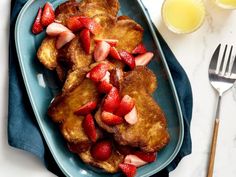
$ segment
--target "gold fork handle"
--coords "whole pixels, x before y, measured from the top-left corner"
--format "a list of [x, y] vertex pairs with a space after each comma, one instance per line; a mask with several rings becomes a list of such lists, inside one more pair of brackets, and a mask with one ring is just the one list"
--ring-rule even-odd
[[219, 118], [216, 118], [215, 120], [214, 129], [212, 141], [211, 147], [211, 151], [209, 161], [208, 172], [207, 177], [212, 177], [213, 175], [214, 164], [216, 149], [217, 139], [218, 135], [219, 123], [219, 121], [220, 123]]

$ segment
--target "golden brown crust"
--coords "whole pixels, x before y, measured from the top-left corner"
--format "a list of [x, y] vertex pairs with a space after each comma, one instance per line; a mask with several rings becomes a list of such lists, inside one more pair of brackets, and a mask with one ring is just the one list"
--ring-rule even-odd
[[55, 45], [56, 41], [56, 38], [54, 37], [46, 37], [42, 42], [39, 48], [37, 53], [37, 57], [39, 60], [47, 69], [52, 70], [57, 66], [57, 60], [58, 50], [57, 50]]
[[80, 68], [82, 69], [73, 70], [75, 71], [70, 71], [65, 82], [63, 86], [63, 92], [70, 92], [68, 91], [72, 90], [82, 82], [85, 78], [87, 71], [88, 73], [89, 68]]
[[91, 55], [86, 54], [79, 40], [79, 36], [76, 36], [70, 43], [68, 49], [68, 57], [70, 61], [71, 64], [72, 62], [72, 69], [74, 70], [79, 69], [84, 67], [88, 67], [93, 61], [94, 63], [93, 56]]
[[90, 17], [92, 17], [97, 14], [103, 14], [101, 13], [109, 14], [115, 17], [119, 11], [120, 5], [118, 0], [83, 0], [80, 4], [80, 10]]
[[80, 3], [73, 0], [74, 1], [67, 1], [61, 4], [56, 8], [55, 12], [56, 20], [61, 22], [64, 25], [66, 25], [67, 19], [71, 16], [72, 16], [76, 14], [80, 14], [79, 8], [80, 4]]
[[98, 94], [96, 86], [90, 79], [84, 79], [81, 83], [72, 89], [67, 90], [63, 92], [57, 96], [55, 98], [49, 107], [48, 112], [49, 115], [55, 123], [56, 122], [60, 123], [62, 122], [66, 119], [71, 116], [75, 116], [74, 111], [79, 107], [85, 104], [90, 101], [97, 100], [98, 100]]
[[130, 19], [123, 19], [116, 21], [115, 25], [111, 25], [108, 30], [104, 30], [103, 32], [96, 35], [96, 38], [105, 39], [117, 39], [118, 41], [117, 47], [116, 45], [117, 50], [125, 50], [129, 52], [133, 52], [131, 51], [142, 41], [143, 33], [143, 29], [139, 24], [134, 21]]
[[[115, 126], [108, 126], [102, 122], [101, 117], [101, 109], [98, 110], [95, 116], [96, 121], [100, 127], [104, 129], [108, 132], [114, 134], [114, 137], [117, 142], [122, 145], [129, 145], [134, 147], [138, 147], [142, 150], [148, 152], [153, 152], [158, 151], [162, 148], [168, 143], [169, 139], [169, 135], [167, 131], [167, 125], [164, 113], [159, 106], [153, 99], [150, 94], [156, 87], [150, 83], [155, 82], [154, 74], [145, 67], [138, 67], [133, 71], [129, 72], [125, 74], [123, 82], [121, 83], [121, 87], [120, 92], [121, 96], [128, 95], [132, 97], [135, 101], [135, 106], [137, 110], [138, 116], [138, 120], [136, 124], [130, 125], [126, 122], [122, 124]], [[154, 80], [150, 80], [152, 77]], [[149, 83], [149, 87], [147, 84]]]

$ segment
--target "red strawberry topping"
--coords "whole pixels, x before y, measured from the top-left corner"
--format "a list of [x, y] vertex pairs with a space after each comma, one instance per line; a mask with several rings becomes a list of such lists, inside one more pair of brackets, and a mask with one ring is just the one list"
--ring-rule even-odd
[[126, 121], [128, 123], [132, 125], [133, 125], [138, 121], [138, 117], [136, 107], [134, 106], [133, 108], [129, 113], [124, 116], [124, 118]]
[[117, 60], [122, 60], [120, 55], [116, 48], [115, 47], [111, 47], [110, 50], [110, 51], [109, 55], [113, 58]]
[[90, 54], [90, 47], [91, 43], [90, 32], [88, 29], [83, 29], [80, 33], [80, 40], [83, 48], [86, 53], [86, 54]]
[[124, 50], [120, 51], [119, 53], [123, 61], [132, 69], [134, 69], [135, 65], [135, 58], [128, 52]]
[[82, 106], [77, 110], [74, 112], [76, 115], [86, 115], [90, 113], [96, 108], [97, 104], [97, 102], [95, 101], [91, 101]]
[[103, 111], [101, 115], [101, 120], [106, 124], [110, 126], [112, 126], [120, 124], [125, 120], [123, 118], [113, 114], [109, 112]]
[[110, 158], [110, 157], [112, 153], [112, 144], [111, 142], [107, 140], [103, 140], [103, 141], [98, 142], [94, 145], [93, 145], [91, 149], [91, 153], [92, 157], [96, 159], [97, 160], [104, 161]]
[[54, 22], [55, 16], [53, 8], [51, 4], [52, 3], [47, 2], [44, 6], [41, 20], [41, 24], [46, 27], [47, 26], [52, 23]]
[[146, 52], [146, 53], [136, 56], [135, 59], [136, 66], [145, 66], [150, 62], [154, 55], [152, 52]]
[[111, 112], [111, 113], [115, 111], [118, 107], [120, 103], [120, 98], [119, 93], [116, 87], [113, 87], [110, 91], [106, 97], [104, 101], [103, 107], [103, 111]]
[[102, 80], [106, 74], [106, 73], [108, 70], [108, 65], [104, 63], [100, 63], [102, 64], [99, 64], [92, 69], [89, 73], [90, 73], [90, 76], [89, 76], [91, 80], [95, 81], [93, 82], [98, 82]]
[[107, 93], [105, 94], [109, 93], [113, 86], [111, 86], [113, 85], [105, 81], [101, 81], [98, 85], [98, 87], [97, 87], [99, 92], [102, 93]]
[[141, 151], [137, 151], [133, 153], [135, 155], [146, 162], [152, 162], [156, 160], [156, 153], [148, 153]]
[[99, 42], [104, 41], [108, 43], [111, 47], [113, 47], [117, 45], [118, 41], [117, 39], [95, 39], [95, 42]]
[[80, 18], [80, 22], [82, 23], [85, 28], [89, 29], [90, 32], [94, 34], [99, 34], [101, 30], [102, 26], [101, 28], [100, 24], [96, 23], [93, 19], [86, 17], [82, 17], [84, 18]]
[[38, 34], [42, 32], [43, 31], [43, 27], [41, 23], [42, 12], [42, 8], [39, 8], [38, 12], [32, 27], [32, 33], [34, 34]]
[[94, 53], [94, 57], [95, 61], [102, 61], [106, 59], [110, 51], [110, 46], [107, 42], [103, 41], [99, 42], [98, 42], [95, 47]]
[[141, 43], [137, 46], [136, 47], [132, 52], [132, 54], [142, 54], [147, 52], [147, 51], [143, 43]]
[[59, 23], [54, 23], [56, 22], [52, 23], [49, 25], [48, 26], [46, 29], [46, 33], [50, 36], [56, 36], [65, 31], [69, 31], [70, 33], [70, 30], [66, 27], [63, 25]]
[[129, 96], [130, 95], [125, 95], [122, 99], [118, 108], [115, 114], [119, 116], [124, 116], [130, 112], [133, 108], [135, 104], [134, 99]]
[[119, 164], [119, 167], [122, 171], [127, 177], [134, 177], [136, 173], [137, 168], [133, 165], [129, 164], [128, 164], [123, 163]]
[[85, 133], [89, 138], [92, 142], [96, 142], [97, 138], [98, 138], [95, 126], [94, 120], [91, 114], [88, 114], [84, 119], [82, 123], [82, 126], [85, 132]]
[[72, 16], [74, 17], [70, 17], [67, 21], [67, 26], [69, 29], [73, 31], [77, 31], [83, 28], [85, 26], [81, 23], [80, 19], [84, 17], [78, 16]]
[[61, 33], [60, 33], [56, 43], [56, 48], [58, 49], [62, 48], [62, 47], [76, 37], [75, 36], [71, 31], [65, 31]]

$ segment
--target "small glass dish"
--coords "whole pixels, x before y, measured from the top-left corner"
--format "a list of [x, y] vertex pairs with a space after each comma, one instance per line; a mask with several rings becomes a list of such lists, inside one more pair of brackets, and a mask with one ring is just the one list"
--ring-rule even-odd
[[164, 22], [168, 29], [175, 33], [180, 34], [185, 34], [193, 32], [200, 28], [204, 21], [205, 17], [205, 8], [204, 4], [202, 0], [166, 0], [163, 2], [162, 9], [162, 18]]

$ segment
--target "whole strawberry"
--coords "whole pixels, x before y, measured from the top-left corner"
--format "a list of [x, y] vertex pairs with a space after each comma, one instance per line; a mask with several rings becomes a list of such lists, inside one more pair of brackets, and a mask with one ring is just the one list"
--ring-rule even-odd
[[103, 141], [100, 141], [93, 145], [91, 149], [91, 154], [94, 159], [102, 161], [105, 161], [110, 158], [110, 157], [112, 153], [112, 143], [110, 141], [106, 140], [101, 140]]

